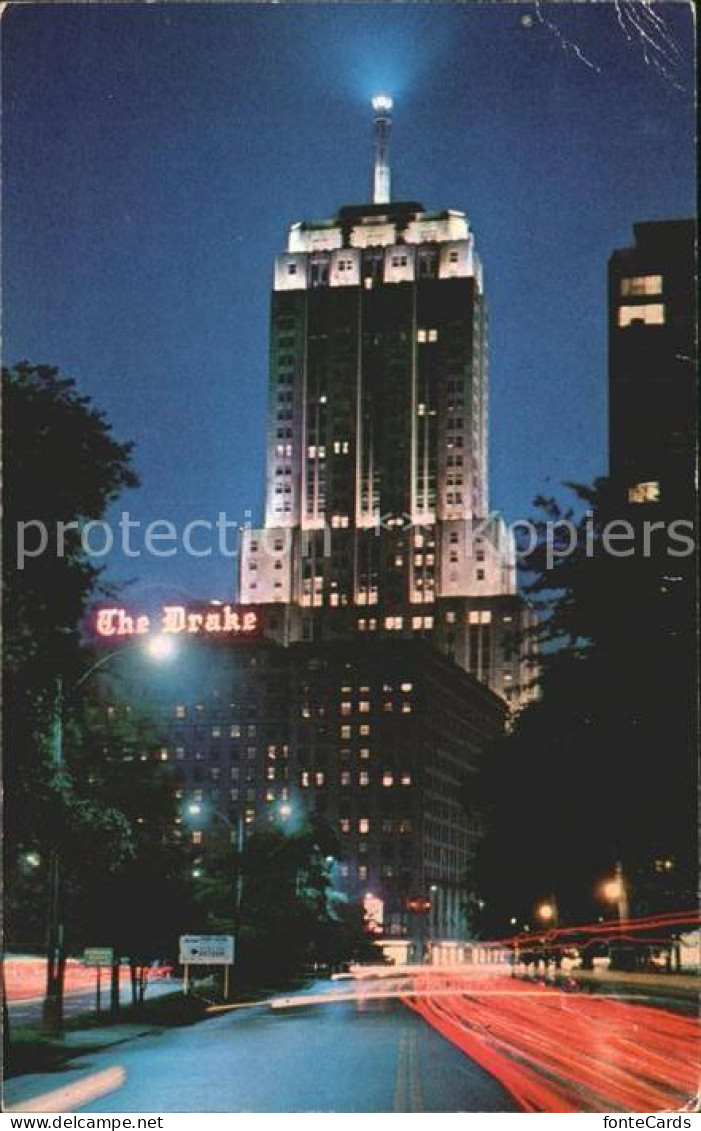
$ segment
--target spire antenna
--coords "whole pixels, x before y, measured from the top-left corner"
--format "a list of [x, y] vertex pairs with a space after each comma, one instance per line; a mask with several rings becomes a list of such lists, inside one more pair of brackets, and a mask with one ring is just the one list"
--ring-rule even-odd
[[374, 145], [373, 203], [378, 204], [389, 203], [391, 198], [391, 173], [389, 161], [389, 143], [392, 119], [391, 115], [393, 104], [392, 98], [384, 94], [376, 94], [371, 101], [374, 114], [373, 127]]

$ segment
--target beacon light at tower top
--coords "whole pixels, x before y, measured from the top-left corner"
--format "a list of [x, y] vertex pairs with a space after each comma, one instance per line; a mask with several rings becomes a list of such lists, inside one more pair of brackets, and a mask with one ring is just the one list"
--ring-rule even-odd
[[393, 106], [393, 101], [391, 97], [385, 94], [377, 94], [372, 99], [372, 106], [376, 113], [387, 113], [391, 111]]

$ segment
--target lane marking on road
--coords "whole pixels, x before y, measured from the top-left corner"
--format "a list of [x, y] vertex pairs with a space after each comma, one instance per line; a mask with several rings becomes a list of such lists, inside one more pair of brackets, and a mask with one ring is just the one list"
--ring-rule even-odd
[[112, 1067], [93, 1074], [78, 1081], [20, 1103], [6, 1106], [6, 1110], [11, 1113], [57, 1113], [74, 1112], [88, 1103], [100, 1098], [122, 1086], [126, 1079], [126, 1073], [123, 1067]]
[[421, 1083], [418, 1049], [418, 1036], [416, 1031], [404, 1029], [401, 1034], [399, 1046], [394, 1096], [394, 1113], [418, 1113], [424, 1111], [423, 1095]]

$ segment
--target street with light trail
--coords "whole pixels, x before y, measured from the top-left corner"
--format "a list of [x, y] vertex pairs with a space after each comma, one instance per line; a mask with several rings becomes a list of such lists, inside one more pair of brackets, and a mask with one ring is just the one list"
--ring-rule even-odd
[[[676, 1003], [658, 987], [663, 978], [650, 978], [650, 1000], [622, 993], [612, 997], [512, 976], [508, 966], [496, 964], [478, 967], [377, 969], [337, 980], [317, 982], [304, 991], [243, 1008], [223, 1008], [193, 1027], [152, 1034], [74, 1061], [71, 1071], [26, 1078], [10, 1084], [9, 1103], [13, 1106], [70, 1085], [68, 1110], [103, 1112], [174, 1111], [233, 1112], [336, 1111], [340, 1112], [495, 1111], [597, 1112], [685, 1110], [694, 1101], [700, 1046], [692, 999]], [[95, 1099], [95, 1079], [113, 1081], [106, 1093]]]

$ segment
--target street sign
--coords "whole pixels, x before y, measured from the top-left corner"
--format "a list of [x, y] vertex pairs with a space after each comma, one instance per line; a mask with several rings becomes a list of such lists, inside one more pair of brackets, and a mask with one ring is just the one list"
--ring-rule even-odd
[[112, 948], [85, 948], [83, 960], [85, 966], [112, 966], [114, 959], [114, 953]]
[[229, 965], [234, 963], [234, 957], [235, 941], [233, 936], [180, 936], [180, 963], [185, 966], [192, 965]]

